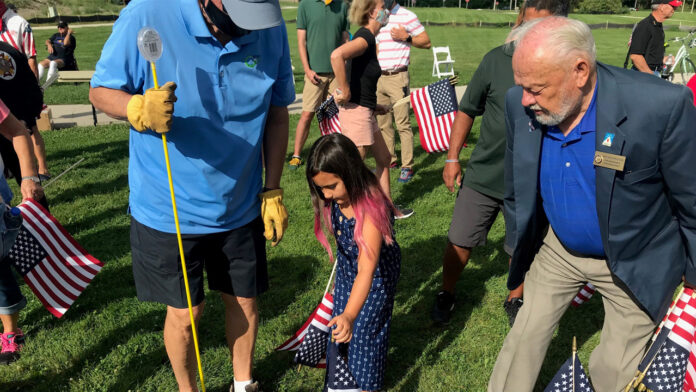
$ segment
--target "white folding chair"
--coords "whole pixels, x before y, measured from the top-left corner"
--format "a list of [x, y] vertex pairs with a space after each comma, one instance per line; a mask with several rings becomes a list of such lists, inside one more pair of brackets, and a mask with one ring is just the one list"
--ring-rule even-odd
[[441, 78], [445, 76], [454, 76], [453, 65], [455, 61], [451, 57], [450, 50], [448, 46], [443, 47], [433, 47], [433, 53], [434, 59], [432, 75], [434, 77]]

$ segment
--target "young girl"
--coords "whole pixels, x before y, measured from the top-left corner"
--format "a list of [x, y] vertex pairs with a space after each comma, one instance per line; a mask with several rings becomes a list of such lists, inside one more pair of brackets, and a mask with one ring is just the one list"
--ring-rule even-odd
[[[381, 389], [384, 374], [390, 325], [396, 285], [400, 272], [401, 251], [393, 236], [392, 225], [395, 208], [381, 188], [375, 176], [363, 163], [357, 148], [351, 140], [340, 134], [332, 134], [318, 139], [311, 148], [306, 171], [315, 213], [315, 235], [333, 259], [331, 249], [321, 225], [333, 233], [337, 244], [337, 261], [333, 314], [329, 326], [334, 328], [331, 335], [337, 343], [348, 343], [347, 363], [350, 371], [360, 389], [364, 391], [375, 391]], [[327, 369], [331, 368], [333, 357], [327, 356]]]

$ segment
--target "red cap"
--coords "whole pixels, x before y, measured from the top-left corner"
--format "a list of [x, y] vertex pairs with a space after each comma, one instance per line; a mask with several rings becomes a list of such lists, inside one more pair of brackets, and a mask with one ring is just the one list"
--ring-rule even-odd
[[682, 5], [682, 1], [677, 0], [673, 0], [668, 3], [668, 4], [674, 7], [678, 7]]

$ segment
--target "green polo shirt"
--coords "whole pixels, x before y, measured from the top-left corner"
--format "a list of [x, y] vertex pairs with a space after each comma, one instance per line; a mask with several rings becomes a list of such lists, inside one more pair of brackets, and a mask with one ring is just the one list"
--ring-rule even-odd
[[473, 117], [483, 115], [481, 123], [479, 139], [469, 160], [465, 173], [463, 184], [481, 193], [494, 198], [502, 199], [504, 192], [504, 160], [506, 145], [505, 96], [508, 90], [515, 85], [512, 68], [512, 57], [513, 49], [504, 45], [495, 48], [485, 55], [472, 78], [460, 103], [459, 110]]
[[332, 73], [330, 58], [332, 51], [342, 44], [342, 33], [349, 30], [349, 25], [347, 17], [348, 9], [347, 3], [342, 0], [334, 0], [327, 6], [323, 0], [302, 0], [298, 6], [297, 23], [297, 29], [306, 30], [307, 51], [310, 68], [317, 73]]

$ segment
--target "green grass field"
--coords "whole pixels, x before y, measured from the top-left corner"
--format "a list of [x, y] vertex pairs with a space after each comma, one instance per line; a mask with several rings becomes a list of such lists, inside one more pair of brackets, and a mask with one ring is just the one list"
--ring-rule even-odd
[[[130, 262], [127, 172], [128, 132], [125, 124], [68, 129], [44, 133], [50, 169], [55, 175], [82, 157], [87, 160], [46, 190], [54, 214], [85, 248], [106, 264], [102, 271], [62, 319], [56, 319], [47, 312], [25, 284], [21, 287], [29, 302], [19, 321], [28, 338], [21, 360], [0, 370], [0, 391], [173, 391], [176, 386], [162, 342], [163, 306], [136, 301]], [[441, 281], [441, 261], [455, 197], [442, 184], [441, 173], [445, 155], [427, 155], [416, 143], [414, 180], [400, 185], [392, 174], [394, 201], [415, 208], [414, 217], [396, 222], [397, 240], [402, 248], [402, 274], [397, 293], [385, 387], [388, 391], [483, 391], [509, 326], [501, 306], [506, 294], [507, 257], [503, 251], [504, 226], [501, 217], [496, 221], [485, 246], [476, 249], [458, 285], [458, 308], [448, 328], [433, 327], [429, 320], [430, 306]], [[257, 342], [255, 376], [267, 391], [317, 391], [322, 387], [323, 371], [293, 366], [291, 354], [272, 350], [297, 330], [318, 302], [330, 271], [327, 256], [313, 236], [310, 199], [303, 171], [285, 171], [282, 181], [291, 225], [279, 247], [268, 249], [271, 290], [260, 298], [261, 323]], [[573, 335], [578, 337], [580, 359], [586, 364], [591, 350], [597, 345], [603, 317], [600, 298], [593, 298], [589, 303], [567, 313], [551, 345], [536, 388], [540, 392], [569, 354]], [[508, 29], [431, 26], [427, 29], [435, 45], [449, 44], [463, 83], [467, 82], [484, 54], [504, 40]], [[223, 305], [218, 297], [210, 294], [200, 329], [207, 391], [225, 392], [233, 378], [223, 331]], [[93, 69], [111, 27], [75, 28], [78, 41], [77, 56], [81, 69]], [[617, 65], [622, 64], [629, 29], [594, 30], [600, 60]], [[87, 86], [54, 86], [46, 91], [47, 103], [87, 102]], [[430, 76], [431, 51], [415, 50], [411, 73], [413, 86], [421, 86], [434, 81]], [[479, 119], [460, 158], [465, 163], [478, 139]], [[289, 24], [292, 53], [296, 55], [295, 24]], [[36, 30], [36, 41], [43, 42], [53, 31]], [[452, 10], [452, 16], [491, 12]], [[315, 121], [304, 154], [318, 133]], [[418, 14], [435, 16], [439, 9], [420, 9]], [[290, 127], [292, 136], [299, 116], [292, 115]], [[46, 55], [44, 47], [37, 45], [40, 59]], [[297, 68], [300, 64], [295, 55], [292, 60]]]
[[[0, 371], [0, 391], [171, 391], [176, 388], [160, 336], [164, 313], [161, 305], [137, 302], [130, 267], [127, 206], [127, 127], [122, 125], [66, 129], [44, 133], [51, 169], [56, 174], [83, 156], [86, 161], [46, 190], [54, 214], [86, 249], [107, 265], [60, 321], [45, 311], [26, 285], [21, 288], [30, 303], [19, 320], [29, 339], [21, 360]], [[404, 185], [392, 180], [395, 201], [415, 208], [414, 217], [396, 222], [397, 239], [402, 248], [402, 276], [398, 287], [385, 389], [393, 391], [483, 391], [508, 327], [501, 305], [505, 297], [507, 259], [502, 250], [504, 226], [501, 218], [495, 223], [487, 245], [477, 249], [458, 286], [459, 299], [457, 312], [448, 328], [436, 328], [429, 323], [429, 310], [441, 278], [441, 260], [455, 195], [448, 192], [440, 180], [444, 155], [429, 155], [417, 146], [414, 180]], [[282, 182], [290, 215], [290, 228], [278, 248], [268, 248], [271, 289], [260, 300], [261, 322], [257, 348], [255, 377], [261, 380], [267, 391], [315, 391], [321, 388], [323, 371], [305, 368], [298, 372], [288, 353], [272, 351], [301, 325], [320, 298], [330, 271], [327, 256], [313, 236], [311, 205], [303, 171], [285, 171]], [[547, 383], [569, 353], [572, 335], [577, 335], [581, 346], [580, 356], [586, 363], [591, 349], [596, 345], [603, 315], [598, 298], [578, 310], [570, 310], [562, 322], [562, 332], [554, 339], [540, 378], [540, 385]], [[232, 376], [223, 332], [222, 304], [218, 296], [210, 295], [200, 330], [204, 369], [209, 391], [226, 391]], [[461, 158], [466, 161], [478, 137], [478, 121]], [[294, 130], [298, 116], [292, 116], [290, 128]], [[313, 125], [311, 142], [319, 134]]]

